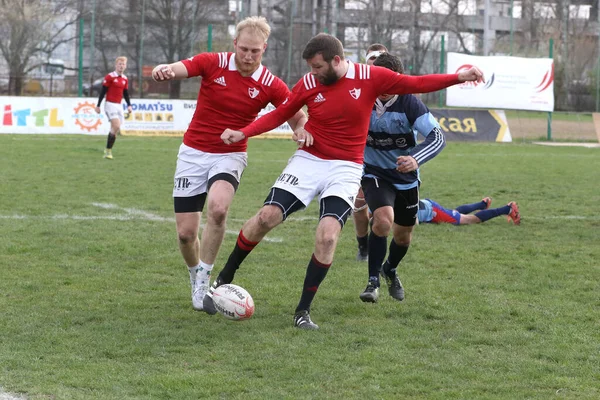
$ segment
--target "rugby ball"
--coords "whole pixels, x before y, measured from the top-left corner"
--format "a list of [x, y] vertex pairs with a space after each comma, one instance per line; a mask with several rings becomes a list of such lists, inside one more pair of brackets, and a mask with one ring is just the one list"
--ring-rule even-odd
[[242, 320], [250, 318], [253, 314], [255, 309], [254, 302], [250, 294], [243, 288], [237, 285], [229, 284], [225, 284], [216, 288], [213, 293], [213, 300], [216, 310], [225, 317], [232, 320]]

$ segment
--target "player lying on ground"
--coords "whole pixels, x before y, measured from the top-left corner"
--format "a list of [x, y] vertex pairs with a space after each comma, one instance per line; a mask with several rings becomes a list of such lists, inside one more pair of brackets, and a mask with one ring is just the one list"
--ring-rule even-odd
[[[419, 201], [419, 206], [418, 217], [419, 223], [431, 223], [435, 224], [446, 223], [450, 223], [454, 225], [463, 225], [483, 223], [488, 220], [506, 214], [508, 222], [512, 221], [515, 225], [519, 225], [521, 219], [519, 209], [517, 203], [513, 201], [504, 206], [498, 208], [490, 209], [492, 199], [486, 196], [480, 202], [458, 206], [454, 209], [445, 208], [436, 202], [428, 198]], [[474, 214], [470, 214], [475, 211], [479, 211]]]

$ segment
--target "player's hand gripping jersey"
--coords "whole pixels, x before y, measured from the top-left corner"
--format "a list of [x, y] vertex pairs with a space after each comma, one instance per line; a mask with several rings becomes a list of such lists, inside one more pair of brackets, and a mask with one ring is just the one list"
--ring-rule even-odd
[[202, 79], [195, 112], [183, 139], [183, 143], [198, 150], [213, 153], [245, 152], [247, 148], [247, 139], [231, 145], [225, 145], [219, 137], [226, 128], [239, 129], [249, 124], [256, 119], [258, 113], [270, 103], [277, 107], [283, 103], [289, 96], [289, 90], [285, 84], [261, 64], [252, 76], [244, 77], [237, 71], [234, 53], [222, 53], [203, 53], [182, 61], [187, 69], [188, 77], [201, 76]]
[[386, 68], [349, 62], [347, 74], [332, 85], [322, 85], [311, 73], [307, 74], [294, 86], [289, 101], [280, 107], [241, 130], [248, 138], [275, 128], [293, 116], [303, 105], [307, 105], [309, 118], [304, 128], [314, 136], [314, 145], [303, 150], [323, 159], [346, 160], [362, 164], [371, 111], [377, 97], [383, 94], [403, 94], [432, 92], [459, 83], [457, 74], [445, 75], [411, 76], [398, 74]]
[[[395, 96], [384, 104], [378, 99], [371, 113], [368, 136], [364, 156], [364, 175], [371, 178], [384, 179], [394, 185], [397, 190], [406, 190], [418, 186], [419, 176], [419, 169], [411, 172], [401, 173], [396, 170], [398, 156], [411, 155], [417, 162], [419, 167], [439, 154], [445, 146], [445, 139], [438, 123], [425, 105], [414, 95]], [[418, 132], [426, 139], [420, 143], [417, 142]]]

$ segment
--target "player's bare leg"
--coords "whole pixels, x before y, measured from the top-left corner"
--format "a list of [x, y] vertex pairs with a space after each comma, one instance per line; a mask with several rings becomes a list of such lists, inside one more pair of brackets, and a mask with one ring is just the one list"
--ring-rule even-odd
[[216, 313], [216, 309], [212, 298], [212, 292], [220, 285], [232, 282], [236, 271], [247, 256], [266, 235], [270, 231], [278, 225], [283, 222], [283, 212], [278, 206], [268, 205], [264, 205], [255, 216], [254, 216], [244, 224], [238, 236], [235, 248], [230, 255], [225, 266], [214, 281], [205, 297], [203, 304], [204, 311], [212, 315]]
[[202, 310], [203, 299], [208, 288], [209, 281], [209, 277], [202, 277], [202, 279], [198, 279], [198, 275], [200, 271], [200, 241], [198, 237], [198, 233], [201, 217], [201, 212], [190, 212], [186, 213], [175, 213], [179, 247], [182, 255], [189, 271], [191, 288], [193, 309]]
[[201, 261], [212, 267], [214, 263], [223, 240], [226, 228], [227, 214], [235, 193], [233, 186], [227, 181], [218, 180], [213, 183], [208, 193], [207, 197], [206, 224], [202, 232], [200, 243], [200, 255]]
[[119, 118], [114, 118], [110, 120], [111, 127], [107, 139], [107, 143], [106, 148], [104, 152], [104, 158], [109, 159], [113, 159], [112, 152], [112, 148], [116, 140], [116, 136], [120, 131], [120, 127], [121, 123]]
[[320, 221], [317, 228], [314, 255], [321, 263], [328, 264], [332, 264], [339, 237], [342, 227], [335, 217], [323, 217]]
[[470, 214], [461, 214], [460, 217], [460, 225], [478, 224], [482, 222], [477, 216]]
[[197, 263], [192, 266], [188, 265], [190, 272], [190, 279], [192, 283], [192, 300], [194, 309], [200, 311], [204, 309], [204, 298], [209, 291], [210, 277], [214, 264], [217, 255], [224, 237], [226, 226], [228, 210], [233, 199], [235, 192], [234, 187], [228, 182], [221, 180], [217, 180], [211, 186], [207, 195], [207, 199], [206, 224], [202, 231], [201, 237], [197, 246], [198, 240], [194, 242], [194, 249], [198, 252], [193, 256]]
[[265, 205], [260, 209], [258, 213], [244, 224], [242, 231], [247, 239], [253, 242], [260, 242], [268, 232], [283, 222], [283, 213], [279, 207], [271, 205]]
[[191, 267], [199, 264], [200, 242], [198, 237], [198, 233], [201, 217], [201, 212], [189, 212], [185, 213], [175, 213], [178, 238], [180, 251], [187, 265]]
[[353, 218], [358, 246], [358, 252], [356, 257], [357, 261], [368, 261], [368, 245], [369, 223], [369, 213], [362, 189], [360, 188], [355, 200], [353, 214]]
[[323, 217], [319, 222], [316, 233], [315, 249], [307, 268], [301, 297], [294, 316], [294, 326], [301, 329], [314, 330], [320, 328], [310, 318], [310, 307], [319, 286], [325, 278], [333, 261], [335, 251], [342, 227], [337, 218], [331, 217]]

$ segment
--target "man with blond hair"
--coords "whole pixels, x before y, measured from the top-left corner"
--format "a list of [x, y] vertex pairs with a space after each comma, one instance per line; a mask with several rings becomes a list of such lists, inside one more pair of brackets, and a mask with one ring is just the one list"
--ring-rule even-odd
[[128, 90], [128, 79], [124, 74], [127, 64], [127, 57], [121, 56], [116, 58], [115, 65], [115, 70], [105, 76], [95, 111], [100, 114], [100, 106], [105, 95], [106, 99], [104, 111], [110, 122], [110, 130], [108, 135], [106, 148], [104, 152], [104, 158], [113, 160], [112, 149], [116, 140], [116, 136], [120, 133], [120, 128], [124, 120], [123, 108], [121, 104], [123, 97], [127, 104], [128, 113], [132, 111], [131, 103]]
[[[256, 119], [260, 111], [270, 103], [277, 107], [286, 102], [290, 93], [288, 87], [261, 64], [271, 29], [264, 17], [247, 17], [237, 25], [233, 43], [235, 52], [202, 53], [181, 61], [169, 64], [160, 64], [153, 69], [152, 78], [157, 81], [203, 77], [194, 115], [185, 134], [179, 150], [173, 188], [174, 208], [180, 250], [189, 270], [193, 309], [203, 311], [203, 299], [208, 289], [210, 274], [225, 234], [227, 214], [247, 162], [247, 140], [242, 140], [233, 145], [225, 145], [219, 136], [228, 127], [242, 128]], [[289, 122], [292, 129], [302, 128], [307, 116], [300, 110], [290, 116]], [[207, 207], [205, 224], [200, 240], [198, 234], [205, 202]]]

